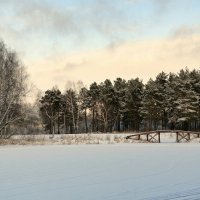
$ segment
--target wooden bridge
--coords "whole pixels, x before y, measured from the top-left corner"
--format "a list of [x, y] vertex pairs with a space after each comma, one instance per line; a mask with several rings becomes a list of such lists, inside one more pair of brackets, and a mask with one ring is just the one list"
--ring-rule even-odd
[[176, 135], [176, 142], [178, 143], [182, 141], [183, 140], [187, 142], [191, 140], [192, 136], [194, 138], [199, 138], [200, 136], [200, 132], [185, 131], [181, 130], [157, 130], [155, 131], [141, 132], [130, 135], [125, 138], [128, 139], [138, 140], [150, 142], [159, 143], [161, 142], [161, 134], [171, 133], [175, 133]]

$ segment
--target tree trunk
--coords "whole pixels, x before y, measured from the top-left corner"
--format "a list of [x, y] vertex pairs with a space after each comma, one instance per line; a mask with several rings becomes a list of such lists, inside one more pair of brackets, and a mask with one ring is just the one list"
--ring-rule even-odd
[[59, 117], [59, 110], [58, 112], [57, 125], [58, 130], [58, 134], [60, 134], [60, 130]]
[[120, 131], [120, 116], [118, 116], [117, 125], [117, 129], [119, 133]]
[[63, 121], [64, 119], [63, 124], [63, 134], [67, 133], [66, 132], [66, 122], [65, 113], [64, 111], [64, 116], [62, 117], [64, 117]]
[[85, 107], [85, 125], [86, 133], [88, 133], [88, 129], [87, 120], [87, 109]]
[[95, 114], [94, 109], [93, 107], [92, 114], [92, 132], [94, 132], [94, 112]]

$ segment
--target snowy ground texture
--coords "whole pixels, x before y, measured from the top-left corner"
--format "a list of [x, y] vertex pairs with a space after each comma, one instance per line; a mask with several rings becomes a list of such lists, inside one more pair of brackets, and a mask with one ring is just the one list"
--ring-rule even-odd
[[[45, 145], [52, 144], [57, 145], [62, 144], [60, 145], [66, 144], [70, 145], [75, 144], [109, 144], [130, 143], [146, 143], [146, 136], [144, 136], [140, 137], [144, 140], [135, 140], [131, 139], [127, 140], [126, 137], [127, 136], [132, 134], [136, 134], [134, 132], [130, 133], [120, 133], [122, 134], [116, 133], [108, 133], [104, 134], [100, 133], [80, 134], [62, 134], [51, 136], [53, 135], [39, 135], [41, 134], [35, 135], [20, 135], [12, 136], [11, 138], [7, 139], [1, 139], [0, 141], [0, 145], [11, 145], [9, 144], [18, 145]], [[161, 136], [161, 142], [175, 142], [176, 140], [176, 134], [174, 133], [162, 133]], [[200, 138], [192, 138], [194, 136], [191, 136], [192, 140], [189, 142], [196, 143], [200, 143]], [[184, 139], [183, 142], [185, 142]]]
[[[108, 133], [104, 134], [100, 133], [91, 133], [89, 134], [55, 134], [54, 136], [50, 135], [24, 135], [20, 135], [12, 136], [12, 137], [8, 139], [4, 139], [0, 140], [0, 144], [3, 145], [13, 144], [26, 145], [38, 145], [57, 144], [55, 145], [62, 144], [69, 144], [67, 145], [76, 144], [106, 144], [125, 143], [129, 143], [138, 142], [131, 139], [132, 140], [128, 140], [127, 141], [126, 136], [134, 133], [124, 134], [112, 134]], [[138, 141], [141, 142], [145, 142], [143, 141]]]
[[200, 144], [190, 143], [163, 143], [157, 144], [142, 143], [138, 144], [88, 145], [57, 145], [35, 146], [0, 146], [0, 199], [3, 200], [98, 200], [194, 200], [200, 200]]

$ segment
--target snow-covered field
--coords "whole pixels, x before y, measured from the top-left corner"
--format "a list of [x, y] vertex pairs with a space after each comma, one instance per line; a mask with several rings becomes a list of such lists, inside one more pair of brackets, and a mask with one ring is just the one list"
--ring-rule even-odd
[[[142, 136], [140, 137], [144, 140], [135, 140], [131, 139], [127, 140], [126, 136], [130, 135], [135, 134], [134, 132], [131, 132], [127, 133], [108, 133], [104, 134], [100, 133], [78, 134], [55, 134], [54, 136], [50, 135], [39, 134], [37, 135], [15, 135], [8, 139], [1, 139], [0, 141], [0, 145], [7, 145], [11, 144], [18, 145], [45, 145], [52, 144], [57, 145], [62, 144], [60, 145], [66, 144], [70, 145], [77, 144], [109, 144], [130, 143], [142, 143], [146, 142], [146, 136]], [[161, 142], [164, 143], [169, 143], [174, 142], [176, 141], [176, 137], [175, 133], [162, 133], [161, 136]], [[200, 138], [193, 138], [193, 136], [191, 136], [191, 140], [190, 142], [196, 143], [200, 143]], [[185, 142], [184, 139], [183, 142]]]
[[131, 139], [132, 140], [128, 140], [127, 141], [126, 136], [134, 133], [122, 134], [114, 134], [108, 133], [104, 134], [100, 133], [90, 133], [88, 134], [67, 134], [43, 135], [45, 134], [41, 135], [40, 134], [36, 135], [15, 135], [8, 139], [0, 140], [0, 144], [12, 144], [29, 145], [29, 144], [33, 145], [37, 145], [58, 144], [69, 144], [67, 145], [76, 144], [106, 144], [125, 143], [129, 143], [138, 142]]
[[3, 200], [133, 200], [194, 200], [200, 200], [200, 144], [186, 143], [179, 144], [175, 143], [169, 143], [153, 144], [141, 143], [139, 144], [81, 145], [58, 145], [36, 146], [4, 146], [0, 147], [0, 199]]

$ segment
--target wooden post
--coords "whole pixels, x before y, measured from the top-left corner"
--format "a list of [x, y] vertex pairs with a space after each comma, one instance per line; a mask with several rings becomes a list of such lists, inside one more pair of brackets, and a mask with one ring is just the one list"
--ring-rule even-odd
[[180, 133], [176, 132], [176, 142], [178, 143], [179, 142], [178, 138], [178, 134]]
[[140, 133], [138, 136], [138, 140], [140, 140]]
[[190, 133], [188, 133], [188, 140], [190, 140]]
[[158, 141], [160, 144], [160, 132], [158, 132]]
[[148, 140], [148, 133], [146, 136], [147, 142]]

